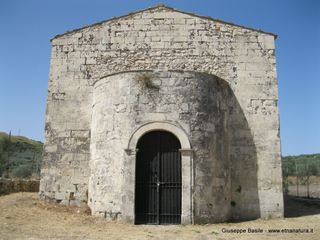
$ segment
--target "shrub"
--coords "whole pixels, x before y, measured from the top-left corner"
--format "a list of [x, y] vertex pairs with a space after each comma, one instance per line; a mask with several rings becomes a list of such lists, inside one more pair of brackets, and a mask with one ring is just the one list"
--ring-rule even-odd
[[32, 165], [26, 164], [22, 165], [21, 165], [12, 170], [12, 176], [18, 178], [27, 178], [31, 176], [33, 172], [33, 168]]

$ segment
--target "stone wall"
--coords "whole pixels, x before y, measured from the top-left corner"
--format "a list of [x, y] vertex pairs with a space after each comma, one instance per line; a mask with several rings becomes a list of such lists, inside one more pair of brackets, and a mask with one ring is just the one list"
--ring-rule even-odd
[[[150, 122], [166, 122], [180, 127], [189, 137], [194, 155], [193, 163], [194, 181], [193, 197], [194, 201], [194, 218], [196, 223], [205, 222], [217, 222], [226, 220], [230, 218], [230, 180], [228, 150], [228, 103], [232, 96], [225, 82], [211, 75], [202, 73], [169, 71], [161, 72], [146, 72], [141, 71], [112, 75], [97, 82], [94, 87], [93, 100], [91, 149], [92, 158], [90, 164], [91, 173], [89, 193], [89, 204], [94, 214], [107, 214], [108, 218], [128, 216], [122, 205], [130, 206], [133, 213], [134, 203], [133, 197], [123, 202], [124, 195], [134, 196], [134, 177], [132, 181], [128, 175], [134, 176], [135, 158], [131, 163], [126, 162], [126, 156], [125, 149], [134, 131], [141, 126]], [[182, 170], [182, 179], [190, 169]], [[150, 81], [149, 86], [144, 86], [146, 77]], [[125, 186], [131, 186], [124, 191]]]
[[[231, 143], [229, 151], [232, 178], [236, 179], [231, 186], [232, 218], [274, 217], [283, 215], [282, 185], [280, 151], [279, 125], [277, 101], [278, 97], [275, 61], [274, 35], [206, 18], [199, 17], [160, 6], [119, 18], [113, 19], [56, 37], [52, 41], [52, 53], [47, 106], [45, 154], [40, 191], [43, 196], [70, 201], [70, 196], [77, 201], [86, 201], [89, 175], [89, 156], [91, 111], [93, 84], [103, 77], [126, 71], [149, 70], [176, 70], [208, 73], [227, 82], [234, 95], [236, 110], [230, 113]], [[118, 111], [123, 111], [121, 104]]]
[[38, 192], [39, 190], [39, 180], [33, 180], [13, 179], [6, 179], [0, 178], [0, 195], [2, 194], [6, 194], [18, 192]]

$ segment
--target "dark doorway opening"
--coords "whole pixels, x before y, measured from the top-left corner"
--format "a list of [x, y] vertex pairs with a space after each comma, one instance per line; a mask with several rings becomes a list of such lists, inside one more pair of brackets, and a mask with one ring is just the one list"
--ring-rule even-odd
[[137, 145], [138, 150], [136, 160], [135, 200], [135, 224], [181, 224], [181, 188], [182, 184], [181, 169], [181, 158], [179, 150], [181, 146], [179, 141], [172, 133], [164, 131], [153, 131], [142, 136]]

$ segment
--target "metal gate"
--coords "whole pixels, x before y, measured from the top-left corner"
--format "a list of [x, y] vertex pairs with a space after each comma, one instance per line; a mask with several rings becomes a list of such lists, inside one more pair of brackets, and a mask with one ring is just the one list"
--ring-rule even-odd
[[136, 163], [135, 216], [135, 224], [181, 224], [181, 158], [179, 150], [181, 146], [179, 140], [171, 133], [163, 131], [154, 131], [146, 134], [140, 139], [137, 145], [138, 150], [137, 154]]

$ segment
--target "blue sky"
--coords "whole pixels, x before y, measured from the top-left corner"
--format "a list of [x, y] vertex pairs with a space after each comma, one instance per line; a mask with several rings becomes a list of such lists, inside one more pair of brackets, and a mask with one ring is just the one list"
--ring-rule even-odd
[[43, 141], [44, 137], [44, 122], [50, 54], [50, 38], [57, 34], [110, 18], [114, 16], [119, 16], [161, 3], [186, 11], [227, 21], [279, 34], [276, 44], [276, 51], [279, 87], [279, 97], [282, 150], [283, 155], [307, 154], [320, 152], [320, 9], [320, 1], [314, 0], [267, 0], [263, 1], [253, 0], [226, 0], [222, 1], [206, 0], [155, 1], [139, 0], [119, 0], [115, 1], [91, 0], [56, 0], [52, 1], [36, 0], [1, 0], [0, 5], [0, 131], [10, 132], [15, 135], [20, 134], [35, 139]]

